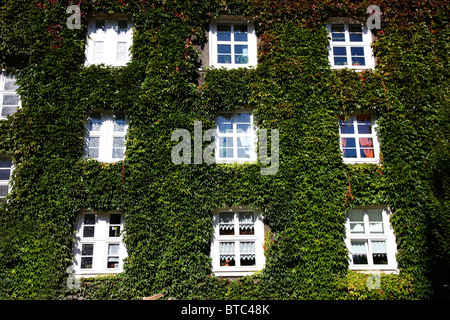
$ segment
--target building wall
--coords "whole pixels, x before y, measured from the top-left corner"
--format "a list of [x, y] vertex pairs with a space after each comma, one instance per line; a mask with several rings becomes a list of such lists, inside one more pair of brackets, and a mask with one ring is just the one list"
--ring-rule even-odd
[[[448, 280], [448, 205], [446, 168], [448, 116], [448, 27], [444, 20], [449, 4], [418, 1], [382, 2], [382, 24], [372, 48], [378, 65], [374, 71], [331, 70], [328, 55], [329, 35], [323, 23], [335, 16], [367, 18], [368, 1], [355, 4], [345, 1], [336, 9], [318, 0], [314, 7], [305, 2], [239, 1], [189, 3], [176, 1], [154, 2], [106, 2], [81, 5], [81, 29], [66, 28], [65, 4], [57, 2], [28, 3], [10, 0], [0, 15], [1, 66], [6, 69], [16, 69], [22, 105], [14, 115], [0, 121], [0, 151], [13, 159], [14, 167], [7, 201], [0, 206], [1, 227], [0, 296], [5, 299], [85, 298], [90, 299], [138, 299], [158, 293], [179, 299], [290, 299], [427, 298], [444, 293]], [[262, 163], [232, 164], [173, 164], [171, 157], [173, 130], [183, 128], [194, 134], [194, 121], [202, 121], [203, 129], [214, 128], [217, 114], [244, 109], [251, 108], [260, 129], [279, 129], [279, 169], [275, 175], [261, 175]], [[232, 281], [215, 276], [211, 269], [210, 247], [213, 230], [213, 211], [225, 207], [247, 206], [261, 212], [265, 219], [264, 268], [258, 273]], [[349, 270], [348, 250], [344, 242], [346, 213], [354, 207], [384, 205], [392, 212], [390, 223], [396, 238], [399, 274], [381, 275], [381, 289], [371, 290], [366, 284], [370, 275]], [[123, 241], [128, 251], [122, 273], [82, 280], [80, 286], [67, 286], [71, 271], [77, 216], [82, 212], [119, 212], [125, 214]], [[208, 64], [208, 22], [222, 15], [254, 16], [258, 42], [258, 66], [250, 69], [198, 69]], [[124, 67], [85, 66], [87, 19], [92, 12], [129, 14], [135, 23], [131, 61]], [[85, 158], [86, 121], [94, 109], [126, 113], [129, 120], [124, 160], [111, 163]], [[381, 157], [378, 164], [344, 164], [339, 141], [339, 116], [361, 111], [377, 115]], [[189, 39], [204, 39], [205, 49], [200, 55]]]

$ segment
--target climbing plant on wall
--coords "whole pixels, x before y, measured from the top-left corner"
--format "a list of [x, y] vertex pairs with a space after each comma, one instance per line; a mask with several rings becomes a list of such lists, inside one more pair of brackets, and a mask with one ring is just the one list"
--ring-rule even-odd
[[[169, 1], [109, 1], [7, 0], [0, 7], [0, 67], [16, 70], [22, 106], [15, 114], [0, 122], [0, 152], [12, 156], [15, 166], [11, 180], [12, 190], [0, 208], [0, 297], [4, 299], [59, 299], [72, 298], [105, 299], [137, 299], [157, 293], [181, 299], [415, 299], [444, 294], [449, 281], [448, 142], [449, 35], [447, 2], [430, 0], [400, 1]], [[259, 129], [280, 129], [280, 166], [276, 175], [260, 175], [261, 163], [244, 164], [176, 165], [171, 162], [171, 133], [178, 127], [193, 131], [194, 121], [202, 121], [203, 129], [213, 128], [218, 111], [252, 108]], [[266, 266], [260, 273], [232, 281], [211, 275], [210, 243], [212, 232], [212, 211], [225, 205], [247, 205], [261, 210], [271, 234], [265, 245]], [[67, 269], [72, 263], [73, 232], [76, 216], [83, 209], [123, 212], [126, 217], [124, 240], [128, 253], [123, 274], [84, 279], [79, 289], [67, 289]], [[345, 213], [356, 205], [384, 204], [393, 211], [391, 223], [397, 238], [399, 274], [382, 276], [382, 290], [367, 290], [367, 275], [349, 271], [345, 242]], [[259, 40], [257, 68], [229, 70], [211, 67], [200, 74], [198, 61], [200, 53], [192, 43], [205, 41], [209, 21], [221, 15], [242, 15], [254, 17]], [[367, 18], [367, 6], [377, 4], [382, 10], [382, 29], [375, 32], [374, 50], [378, 67], [369, 71], [331, 70], [328, 61], [328, 33], [323, 24], [331, 17]], [[84, 66], [87, 16], [93, 12], [109, 14], [129, 13], [135, 22], [132, 50], [133, 59], [124, 67]], [[129, 118], [125, 160], [110, 165], [83, 157], [86, 118], [93, 109], [126, 111]], [[344, 165], [339, 147], [338, 117], [359, 110], [370, 111], [378, 117], [378, 133], [381, 149], [381, 164]], [[72, 4], [81, 5], [81, 29], [66, 29], [67, 7]]]

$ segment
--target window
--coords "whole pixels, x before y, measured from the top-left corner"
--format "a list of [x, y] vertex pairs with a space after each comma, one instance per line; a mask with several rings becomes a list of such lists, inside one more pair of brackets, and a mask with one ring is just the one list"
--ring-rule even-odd
[[253, 22], [246, 21], [245, 19], [227, 17], [210, 23], [210, 65], [217, 67], [235, 68], [242, 67], [256, 66], [257, 62], [257, 41]]
[[0, 77], [0, 119], [5, 118], [9, 115], [11, 115], [16, 112], [18, 107], [20, 103], [20, 99], [18, 94], [15, 93], [18, 87], [15, 82], [15, 77], [13, 74], [9, 74], [3, 71]]
[[374, 118], [369, 114], [362, 113], [360, 114], [352, 115], [347, 117], [345, 116], [340, 116], [339, 122], [340, 128], [340, 145], [344, 160], [344, 162], [351, 163], [377, 163], [379, 158], [379, 146], [374, 123]]
[[127, 130], [127, 120], [123, 112], [119, 112], [93, 111], [87, 121], [87, 130], [85, 154], [86, 157], [95, 159], [106, 162], [113, 162], [123, 160], [125, 149], [125, 137]]
[[222, 275], [241, 276], [250, 274], [256, 271], [261, 270], [265, 262], [263, 249], [264, 235], [264, 226], [261, 215], [257, 212], [240, 208], [233, 208], [235, 209], [220, 210], [214, 214], [214, 235], [212, 240], [211, 251], [213, 263], [213, 272], [217, 275]]
[[217, 119], [217, 131], [216, 158], [216, 162], [241, 162], [256, 161], [256, 132], [253, 121], [253, 115], [249, 112], [245, 112], [228, 113], [220, 113]]
[[329, 57], [332, 68], [338, 69], [340, 68], [365, 69], [374, 68], [374, 59], [371, 47], [371, 42], [372, 38], [371, 34], [364, 24], [354, 22], [356, 23], [330, 23], [327, 27], [331, 35], [331, 41], [329, 49], [330, 55]]
[[396, 244], [394, 235], [389, 223], [390, 214], [388, 209], [383, 207], [375, 207], [365, 208], [361, 207], [348, 212], [346, 224], [347, 234], [345, 241], [350, 252], [350, 269], [357, 270], [397, 270], [397, 265], [395, 257], [396, 251]]
[[0, 156], [0, 202], [5, 201], [6, 196], [9, 192], [9, 185], [10, 177], [12, 169], [12, 160], [8, 157], [4, 156]]
[[129, 49], [132, 43], [132, 31], [133, 23], [126, 17], [108, 17], [101, 15], [97, 15], [90, 18], [88, 24], [88, 38], [86, 48], [86, 65], [95, 64], [104, 64], [114, 66], [124, 66], [130, 59]]
[[80, 275], [94, 275], [106, 273], [117, 273], [123, 271], [123, 260], [127, 255], [126, 250], [121, 240], [121, 234], [123, 230], [123, 215], [119, 213], [88, 212], [84, 212], [77, 218], [76, 231], [76, 240], [74, 244], [74, 266], [75, 274]]

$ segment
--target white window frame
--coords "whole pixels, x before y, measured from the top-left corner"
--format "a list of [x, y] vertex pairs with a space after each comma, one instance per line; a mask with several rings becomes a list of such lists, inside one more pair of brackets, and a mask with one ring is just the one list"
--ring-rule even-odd
[[[218, 19], [210, 22], [209, 41], [210, 44], [209, 49], [209, 59], [211, 67], [224, 67], [228, 69], [239, 68], [256, 67], [257, 63], [257, 38], [254, 26], [254, 22], [250, 19], [242, 16], [223, 16]], [[244, 44], [248, 45], [248, 63], [244, 64], [236, 64], [235, 61], [234, 45]], [[218, 50], [217, 48], [219, 44], [224, 44], [231, 45], [231, 63], [218, 63]], [[217, 36], [217, 24], [230, 24], [231, 28], [231, 41], [218, 41]], [[247, 25], [247, 42], [235, 42], [233, 33], [234, 25], [245, 24]]]
[[[367, 117], [368, 113], [354, 113], [354, 114], [343, 116], [345, 119], [345, 121], [349, 121], [353, 124], [354, 133], [342, 133], [341, 123], [342, 119], [338, 119], [339, 123], [339, 137], [340, 135], [339, 143], [344, 163], [354, 164], [359, 163], [379, 163], [380, 155], [380, 146], [379, 141], [377, 135], [377, 128], [376, 117], [372, 115], [369, 115], [371, 124], [370, 125], [371, 133], [359, 133], [357, 123], [357, 115], [363, 115]], [[367, 158], [361, 157], [361, 153], [360, 138], [371, 138], [373, 143], [374, 157], [372, 158]], [[351, 138], [355, 139], [356, 151], [357, 158], [345, 158], [344, 153], [343, 139], [347, 139]]]
[[[108, 212], [94, 211], [82, 211], [78, 216], [76, 220], [75, 233], [75, 239], [73, 247], [73, 268], [75, 277], [90, 276], [94, 276], [104, 274], [114, 274], [123, 272], [123, 261], [127, 256], [127, 251], [122, 239], [124, 224], [124, 216], [122, 213], [113, 211]], [[92, 268], [81, 268], [81, 258], [89, 255], [82, 255], [82, 251], [83, 245], [89, 245], [93, 244], [93, 253], [88, 257], [92, 257]], [[109, 245], [119, 245], [118, 266], [113, 268], [107, 268], [109, 254], [108, 256]], [[86, 226], [94, 226], [94, 237], [84, 237], [83, 232], [85, 226], [84, 222], [84, 217], [89, 214], [95, 215], [95, 224]], [[111, 225], [109, 221], [111, 214], [121, 214], [121, 221], [120, 225]], [[120, 226], [120, 236], [110, 237], [109, 232], [111, 226]]]
[[[216, 163], [240, 163], [257, 162], [257, 128], [255, 124], [253, 114], [251, 110], [247, 109], [242, 109], [240, 110], [232, 111], [228, 112], [224, 111], [219, 113], [219, 115], [216, 119], [216, 136], [215, 155]], [[238, 133], [237, 130], [236, 116], [241, 113], [245, 113], [250, 114], [250, 133]], [[234, 157], [230, 158], [226, 158], [220, 157], [220, 138], [233, 138], [233, 153]], [[238, 145], [236, 140], [241, 137], [242, 138], [250, 138], [250, 158], [239, 158], [237, 151]], [[226, 114], [232, 114], [233, 133], [223, 133], [219, 132], [219, 116], [223, 115]]]
[[[118, 15], [110, 16], [99, 14], [94, 14], [88, 20], [88, 33], [85, 51], [86, 55], [85, 66], [103, 64], [111, 66], [125, 66], [130, 61], [131, 57], [130, 48], [132, 44], [134, 22], [127, 16]], [[125, 47], [127, 53], [124, 60], [119, 60], [118, 55], [119, 43], [125, 43]], [[95, 55], [96, 49], [96, 43], [103, 43], [102, 58], [98, 60]], [[104, 30], [96, 28], [96, 20], [105, 20], [105, 28]], [[119, 30], [119, 22], [124, 20], [127, 20], [127, 29]]]
[[[6, 119], [8, 115], [3, 115], [3, 101], [5, 96], [9, 96], [12, 95], [17, 96], [18, 101], [17, 105], [8, 105], [8, 107], [16, 107], [16, 111], [19, 109], [21, 104], [20, 97], [15, 90], [19, 87], [15, 84], [14, 84], [12, 89], [8, 90], [6, 88], [6, 82], [8, 81], [15, 80], [15, 75], [11, 73], [8, 73], [4, 70], [3, 69], [0, 75], [0, 119]], [[15, 114], [13, 113], [15, 112], [8, 114], [9, 115]]]
[[[389, 221], [391, 213], [388, 207], [384, 206], [359, 206], [349, 211], [346, 216], [346, 235], [345, 242], [349, 252], [349, 270], [372, 271], [383, 271], [389, 273], [398, 273], [398, 265], [396, 259], [397, 247], [394, 233]], [[365, 252], [367, 255], [367, 264], [354, 264], [352, 254], [352, 241], [361, 242], [365, 242]], [[386, 249], [387, 259], [388, 264], [374, 264], [372, 254], [376, 254], [377, 252], [373, 250], [372, 243], [375, 242], [382, 242], [383, 240], [386, 244]], [[381, 212], [382, 220], [381, 224], [383, 229], [383, 233], [371, 233], [370, 228], [369, 213], [373, 212]], [[363, 212], [363, 219], [361, 222], [364, 227], [364, 231], [360, 233], [352, 233], [351, 231], [350, 212], [359, 213]], [[361, 225], [358, 225], [360, 230]]]
[[[125, 114], [125, 121], [123, 131], [115, 131], [115, 120], [116, 116], [114, 112], [110, 111], [105, 111], [95, 110], [93, 112], [101, 112], [101, 123], [99, 131], [90, 130], [90, 124], [92, 120], [92, 115], [87, 119], [85, 131], [86, 132], [85, 139], [85, 152], [84, 157], [96, 159], [96, 160], [109, 163], [124, 160], [126, 148], [125, 146], [126, 142], [126, 136], [128, 129], [128, 119]], [[124, 142], [124, 154], [122, 157], [118, 158], [113, 157], [114, 138], [123, 138]], [[98, 157], [89, 157], [89, 138], [99, 138], [99, 146]]]
[[[258, 210], [252, 210], [247, 206], [240, 206], [238, 207], [224, 208], [216, 210], [213, 214], [213, 224], [214, 232], [211, 241], [211, 247], [212, 269], [213, 273], [217, 276], [244, 276], [252, 274], [263, 269], [265, 263], [264, 248], [264, 228], [263, 217]], [[255, 265], [247, 266], [240, 266], [240, 254], [246, 254], [240, 252], [240, 242], [254, 242], [255, 252]], [[220, 259], [220, 242], [234, 242], [235, 266], [221, 266]], [[253, 213], [254, 220], [254, 235], [239, 235], [239, 213]], [[220, 235], [220, 213], [230, 213], [234, 215], [233, 223], [234, 229], [234, 235]]]
[[[375, 61], [373, 53], [371, 46], [372, 42], [372, 35], [370, 31], [367, 27], [365, 23], [354, 21], [348, 21], [337, 20], [331, 21], [326, 26], [330, 36], [330, 42], [328, 47], [329, 51], [329, 59], [332, 69], [343, 69], [345, 68], [357, 70], [374, 69], [375, 67]], [[351, 60], [351, 47], [362, 47], [364, 51], [364, 55], [365, 65], [352, 65]], [[334, 57], [333, 50], [334, 47], [345, 47], [346, 49], [347, 65], [336, 65], [334, 61]], [[354, 25], [352, 24], [357, 24], [361, 25], [362, 29], [362, 42], [350, 41], [349, 25]], [[344, 25], [344, 41], [333, 41], [332, 34], [332, 28], [331, 28], [333, 24], [337, 24]]]
[[[11, 185], [10, 183], [12, 174], [14, 167], [14, 165], [11, 157], [6, 155], [0, 155], [0, 160], [4, 160], [11, 161], [11, 166], [9, 167], [0, 167], [0, 170], [5, 171], [9, 169], [9, 174], [8, 179], [4, 180], [0, 180], [0, 186], [7, 186], [7, 194], [11, 191]], [[5, 201], [7, 195], [4, 196], [1, 196], [0, 194], [0, 202]]]

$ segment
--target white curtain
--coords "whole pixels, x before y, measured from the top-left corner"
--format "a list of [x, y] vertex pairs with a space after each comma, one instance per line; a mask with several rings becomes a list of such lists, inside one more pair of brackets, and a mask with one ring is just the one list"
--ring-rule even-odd
[[249, 213], [241, 212], [239, 214], [239, 226], [241, 230], [246, 230], [255, 228], [254, 227], [254, 217], [253, 213]]

